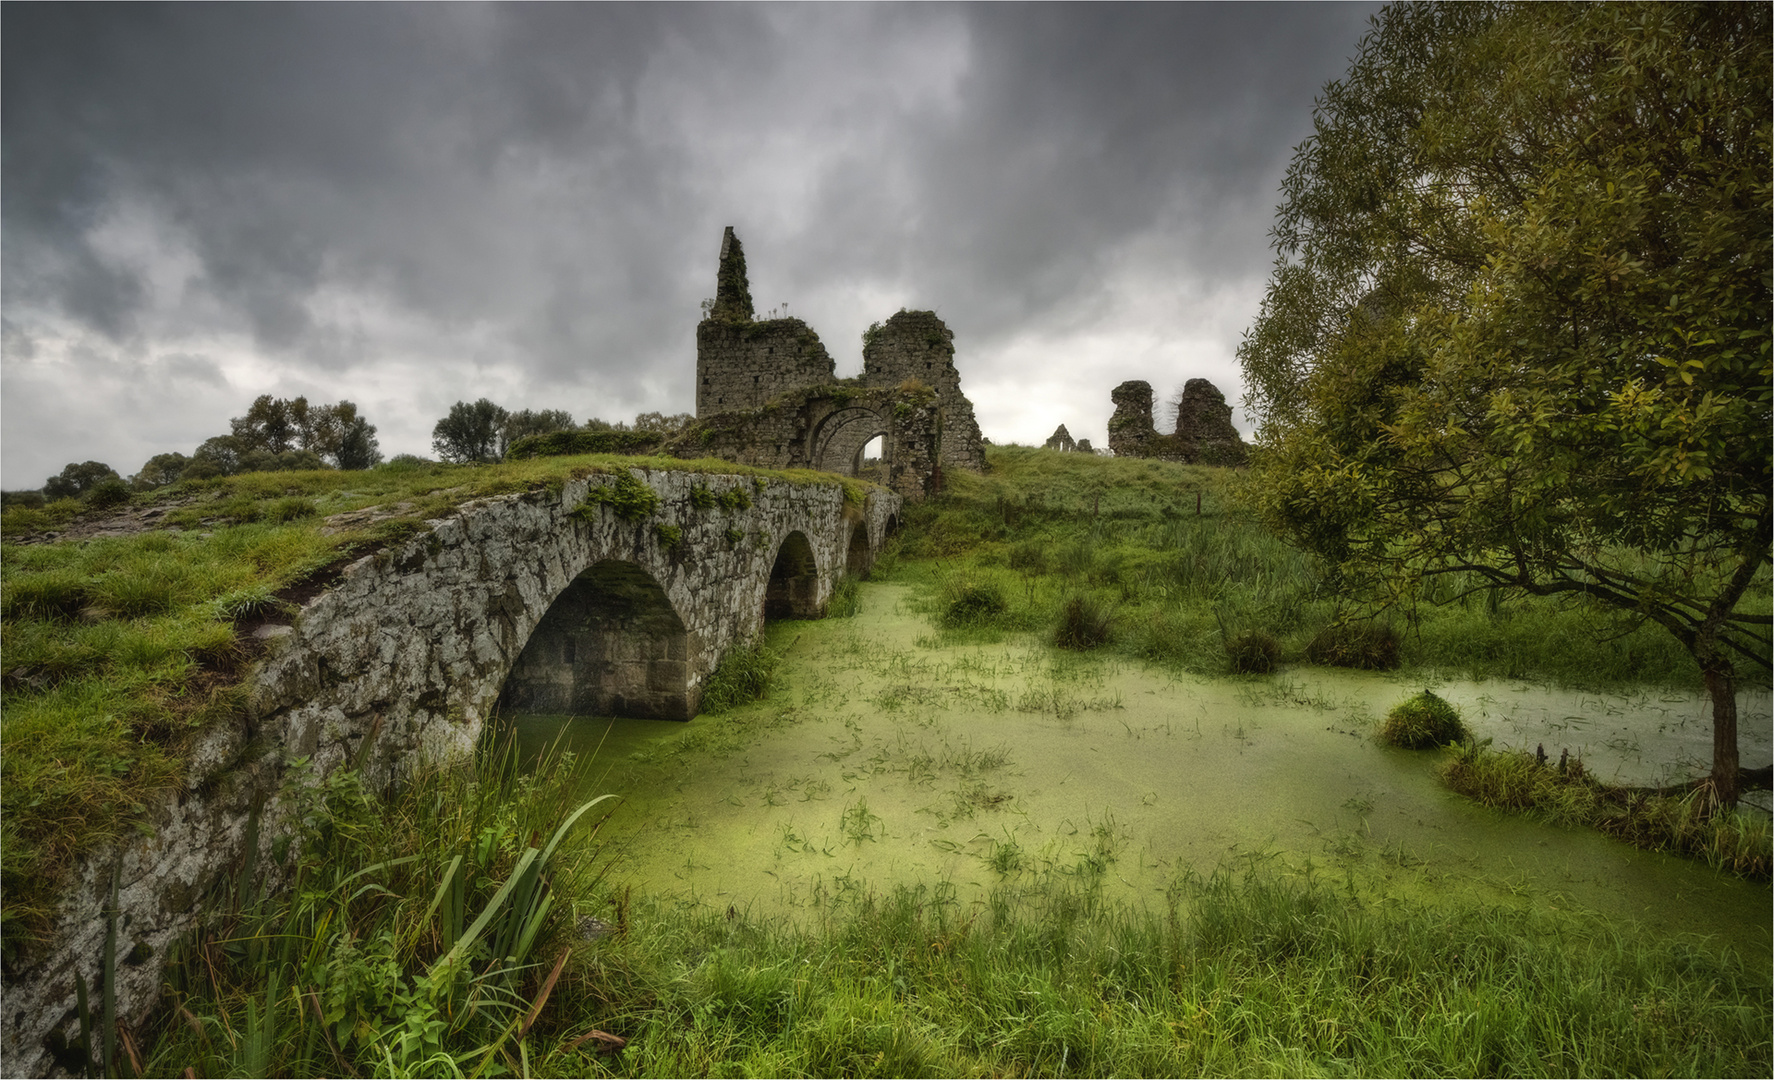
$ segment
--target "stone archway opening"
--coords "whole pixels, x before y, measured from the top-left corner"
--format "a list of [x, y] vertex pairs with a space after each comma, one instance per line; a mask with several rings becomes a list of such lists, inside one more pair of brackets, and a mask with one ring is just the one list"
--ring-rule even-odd
[[859, 578], [866, 578], [872, 566], [872, 553], [866, 522], [857, 522], [852, 530], [846, 561], [846, 574]]
[[865, 452], [870, 445], [877, 445], [877, 458], [884, 459], [889, 456], [886, 438], [888, 425], [884, 417], [869, 409], [858, 407], [841, 408], [824, 419], [814, 432], [809, 442], [809, 459], [813, 468], [854, 476], [859, 475], [865, 464]]
[[819, 582], [817, 562], [808, 538], [799, 531], [793, 531], [785, 538], [780, 547], [767, 584], [764, 606], [764, 618], [820, 618], [824, 613], [819, 603]]
[[631, 562], [605, 560], [586, 570], [562, 591], [539, 622], [506, 679], [499, 701], [500, 710], [689, 720], [700, 703], [689, 685], [689, 642], [686, 627], [658, 582], [643, 568]]

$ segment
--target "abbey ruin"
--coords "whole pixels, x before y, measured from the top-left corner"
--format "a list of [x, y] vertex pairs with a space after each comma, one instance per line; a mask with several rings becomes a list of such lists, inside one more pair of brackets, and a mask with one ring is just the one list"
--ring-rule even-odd
[[1150, 384], [1140, 379], [1123, 382], [1110, 393], [1116, 409], [1109, 423], [1109, 447], [1118, 456], [1153, 458], [1201, 465], [1244, 466], [1248, 461], [1249, 450], [1231, 421], [1231, 408], [1220, 391], [1209, 380], [1197, 378], [1186, 381], [1178, 404], [1175, 432], [1166, 436], [1156, 431], [1153, 420], [1154, 395]]
[[856, 477], [864, 472], [864, 447], [881, 436], [880, 473], [872, 477], [908, 499], [920, 499], [940, 489], [943, 469], [984, 469], [983, 445], [971, 402], [963, 393], [954, 360], [953, 334], [933, 312], [902, 310], [864, 334], [863, 371], [858, 378], [838, 379], [833, 361], [814, 329], [799, 318], [756, 319], [741, 242], [730, 225], [723, 234], [715, 294], [697, 328], [697, 423], [677, 440], [673, 453], [695, 450], [747, 464], [777, 468], [814, 468]]

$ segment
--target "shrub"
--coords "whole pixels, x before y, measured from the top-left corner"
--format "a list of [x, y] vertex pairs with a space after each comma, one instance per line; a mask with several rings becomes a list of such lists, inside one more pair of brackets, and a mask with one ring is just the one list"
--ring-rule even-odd
[[1467, 738], [1468, 734], [1456, 709], [1448, 702], [1426, 690], [1393, 708], [1383, 722], [1379, 735], [1380, 740], [1388, 744], [1409, 749], [1420, 749], [1457, 743]]
[[129, 485], [117, 477], [101, 481], [88, 490], [83, 498], [92, 507], [102, 509], [123, 505], [129, 502], [131, 495]]
[[1054, 643], [1061, 648], [1081, 650], [1094, 648], [1107, 642], [1113, 617], [1107, 604], [1088, 594], [1070, 597], [1063, 606], [1054, 637]]
[[47, 505], [47, 499], [41, 490], [25, 490], [23, 491], [8, 491], [0, 492], [0, 508], [11, 509], [19, 508], [30, 509], [41, 509]]
[[1307, 657], [1314, 664], [1371, 670], [1389, 670], [1397, 667], [1399, 660], [1399, 643], [1396, 633], [1389, 624], [1369, 622], [1353, 622], [1326, 626], [1308, 644]]
[[681, 527], [664, 523], [655, 523], [654, 528], [655, 534], [660, 545], [667, 550], [675, 549], [682, 542], [682, 531]]
[[1271, 635], [1262, 631], [1244, 630], [1236, 633], [1226, 640], [1226, 650], [1232, 672], [1239, 674], [1267, 674], [1273, 671], [1278, 663], [1280, 651], [1279, 642]]
[[943, 612], [942, 622], [949, 627], [966, 627], [984, 625], [1004, 614], [1008, 609], [1008, 603], [1000, 587], [994, 582], [961, 581], [952, 585], [948, 591], [951, 595]]

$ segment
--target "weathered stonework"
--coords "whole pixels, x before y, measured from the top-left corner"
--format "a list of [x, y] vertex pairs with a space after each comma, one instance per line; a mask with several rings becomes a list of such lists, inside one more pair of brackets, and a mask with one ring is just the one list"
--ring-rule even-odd
[[[864, 369], [859, 380], [836, 381], [834, 362], [810, 326], [796, 318], [755, 321], [741, 244], [729, 226], [724, 235], [715, 296], [697, 330], [697, 418], [705, 422], [687, 435], [699, 441], [673, 448], [775, 467], [809, 467], [858, 476], [863, 447], [876, 436], [885, 436], [881, 462], [893, 489], [914, 500], [940, 488], [942, 468], [985, 469], [982, 440], [971, 403], [962, 392], [954, 358], [953, 334], [933, 312], [902, 310], [865, 334]], [[917, 400], [915, 418], [898, 408], [922, 391], [931, 401]], [[751, 417], [741, 425], [725, 422], [734, 414]], [[856, 388], [900, 394], [857, 395]]]
[[1149, 383], [1134, 379], [1118, 385], [1110, 394], [1116, 409], [1109, 422], [1109, 446], [1116, 456], [1151, 458], [1203, 465], [1242, 466], [1248, 462], [1248, 448], [1231, 422], [1231, 409], [1220, 392], [1209, 380], [1196, 378], [1187, 381], [1179, 404], [1177, 426], [1173, 435], [1160, 435], [1153, 425], [1153, 393]]
[[[660, 498], [659, 510], [642, 522], [623, 522], [606, 506], [575, 515], [590, 487], [615, 481], [608, 475], [569, 481], [562, 492], [503, 496], [467, 503], [411, 541], [356, 561], [334, 586], [307, 604], [254, 672], [247, 717], [200, 735], [184, 786], [147, 815], [151, 831], [80, 860], [49, 943], [6, 970], [0, 1028], [0, 1070], [6, 1075], [48, 1075], [56, 1066], [45, 1042], [77, 1037], [74, 973], [100, 986], [107, 895], [114, 867], [120, 876], [117, 956], [147, 957], [118, 967], [119, 1016], [138, 1025], [155, 1002], [167, 948], [195, 925], [202, 901], [242, 858], [250, 808], [260, 803], [258, 865], [267, 886], [278, 883], [277, 840], [288, 833], [296, 791], [355, 761], [375, 787], [396, 782], [421, 761], [461, 760], [470, 755], [515, 669], [520, 687], [566, 687], [562, 701], [628, 706], [641, 715], [694, 715], [704, 681], [728, 648], [755, 635], [767, 612], [817, 616], [842, 572], [866, 572], [901, 504], [897, 495], [874, 490], [863, 507], [847, 504], [837, 483], [756, 483], [749, 477], [635, 469]], [[696, 507], [727, 493], [742, 509]]]
[[701, 418], [665, 444], [661, 452], [688, 459], [712, 456], [765, 468], [809, 468], [855, 476], [860, 469], [863, 448], [878, 435], [883, 439], [880, 472], [874, 479], [907, 500], [917, 501], [935, 493], [940, 485], [944, 414], [935, 390], [924, 385], [869, 388], [847, 381], [785, 393], [756, 409]]

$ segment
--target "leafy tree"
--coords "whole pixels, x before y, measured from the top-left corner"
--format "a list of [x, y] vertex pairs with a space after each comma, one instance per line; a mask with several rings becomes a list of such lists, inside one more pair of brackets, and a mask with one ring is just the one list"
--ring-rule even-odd
[[311, 405], [304, 396], [284, 400], [261, 394], [248, 409], [246, 415], [230, 420], [231, 432], [242, 452], [259, 451], [277, 456], [293, 451], [309, 451], [339, 468], [368, 468], [381, 459], [374, 436], [376, 428], [359, 415], [355, 403], [344, 400], [332, 405]]
[[192, 462], [182, 475], [181, 479], [199, 479], [231, 475], [241, 471], [241, 457], [246, 450], [240, 438], [232, 435], [210, 437], [198, 446], [194, 452]]
[[150, 490], [179, 481], [192, 460], [179, 452], [156, 454], [148, 460], [131, 480], [133, 487], [139, 490]]
[[382, 460], [376, 433], [376, 427], [360, 416], [355, 415], [355, 407], [349, 402], [340, 402], [338, 408], [343, 409], [349, 406], [353, 411], [351, 418], [343, 424], [337, 448], [333, 453], [335, 466], [344, 470], [359, 470], [371, 468]]
[[57, 476], [49, 478], [43, 489], [45, 496], [50, 499], [77, 498], [104, 481], [121, 479], [114, 469], [102, 462], [88, 461], [83, 463], [69, 463]]
[[1315, 134], [1295, 152], [1273, 236], [1280, 255], [1259, 317], [1240, 347], [1250, 410], [1262, 422], [1254, 491], [1267, 522], [1326, 559], [1346, 583], [1390, 603], [1415, 597], [1429, 578], [1596, 602], [1662, 626], [1686, 646], [1702, 673], [1714, 708], [1712, 786], [1723, 805], [1734, 805], [1740, 783], [1735, 688], [1737, 663], [1768, 664], [1768, 604], [1744, 599], [1764, 586], [1770, 542], [1770, 69], [1770, 6], [1763, 4], [1458, 5], [1390, 5], [1375, 20], [1345, 78], [1328, 86], [1315, 111]]
[[539, 412], [526, 409], [508, 415], [502, 430], [501, 453], [519, 439], [532, 435], [546, 434], [555, 431], [572, 429], [574, 425], [571, 415], [563, 410], [543, 410]]
[[693, 415], [685, 413], [666, 415], [656, 411], [638, 414], [632, 428], [639, 432], [655, 432], [665, 434], [674, 434], [695, 421]]
[[434, 427], [432, 443], [434, 451], [444, 460], [455, 462], [495, 462], [503, 458], [504, 446], [501, 436], [508, 414], [506, 410], [483, 397], [474, 403], [457, 402], [446, 417], [440, 419]]

